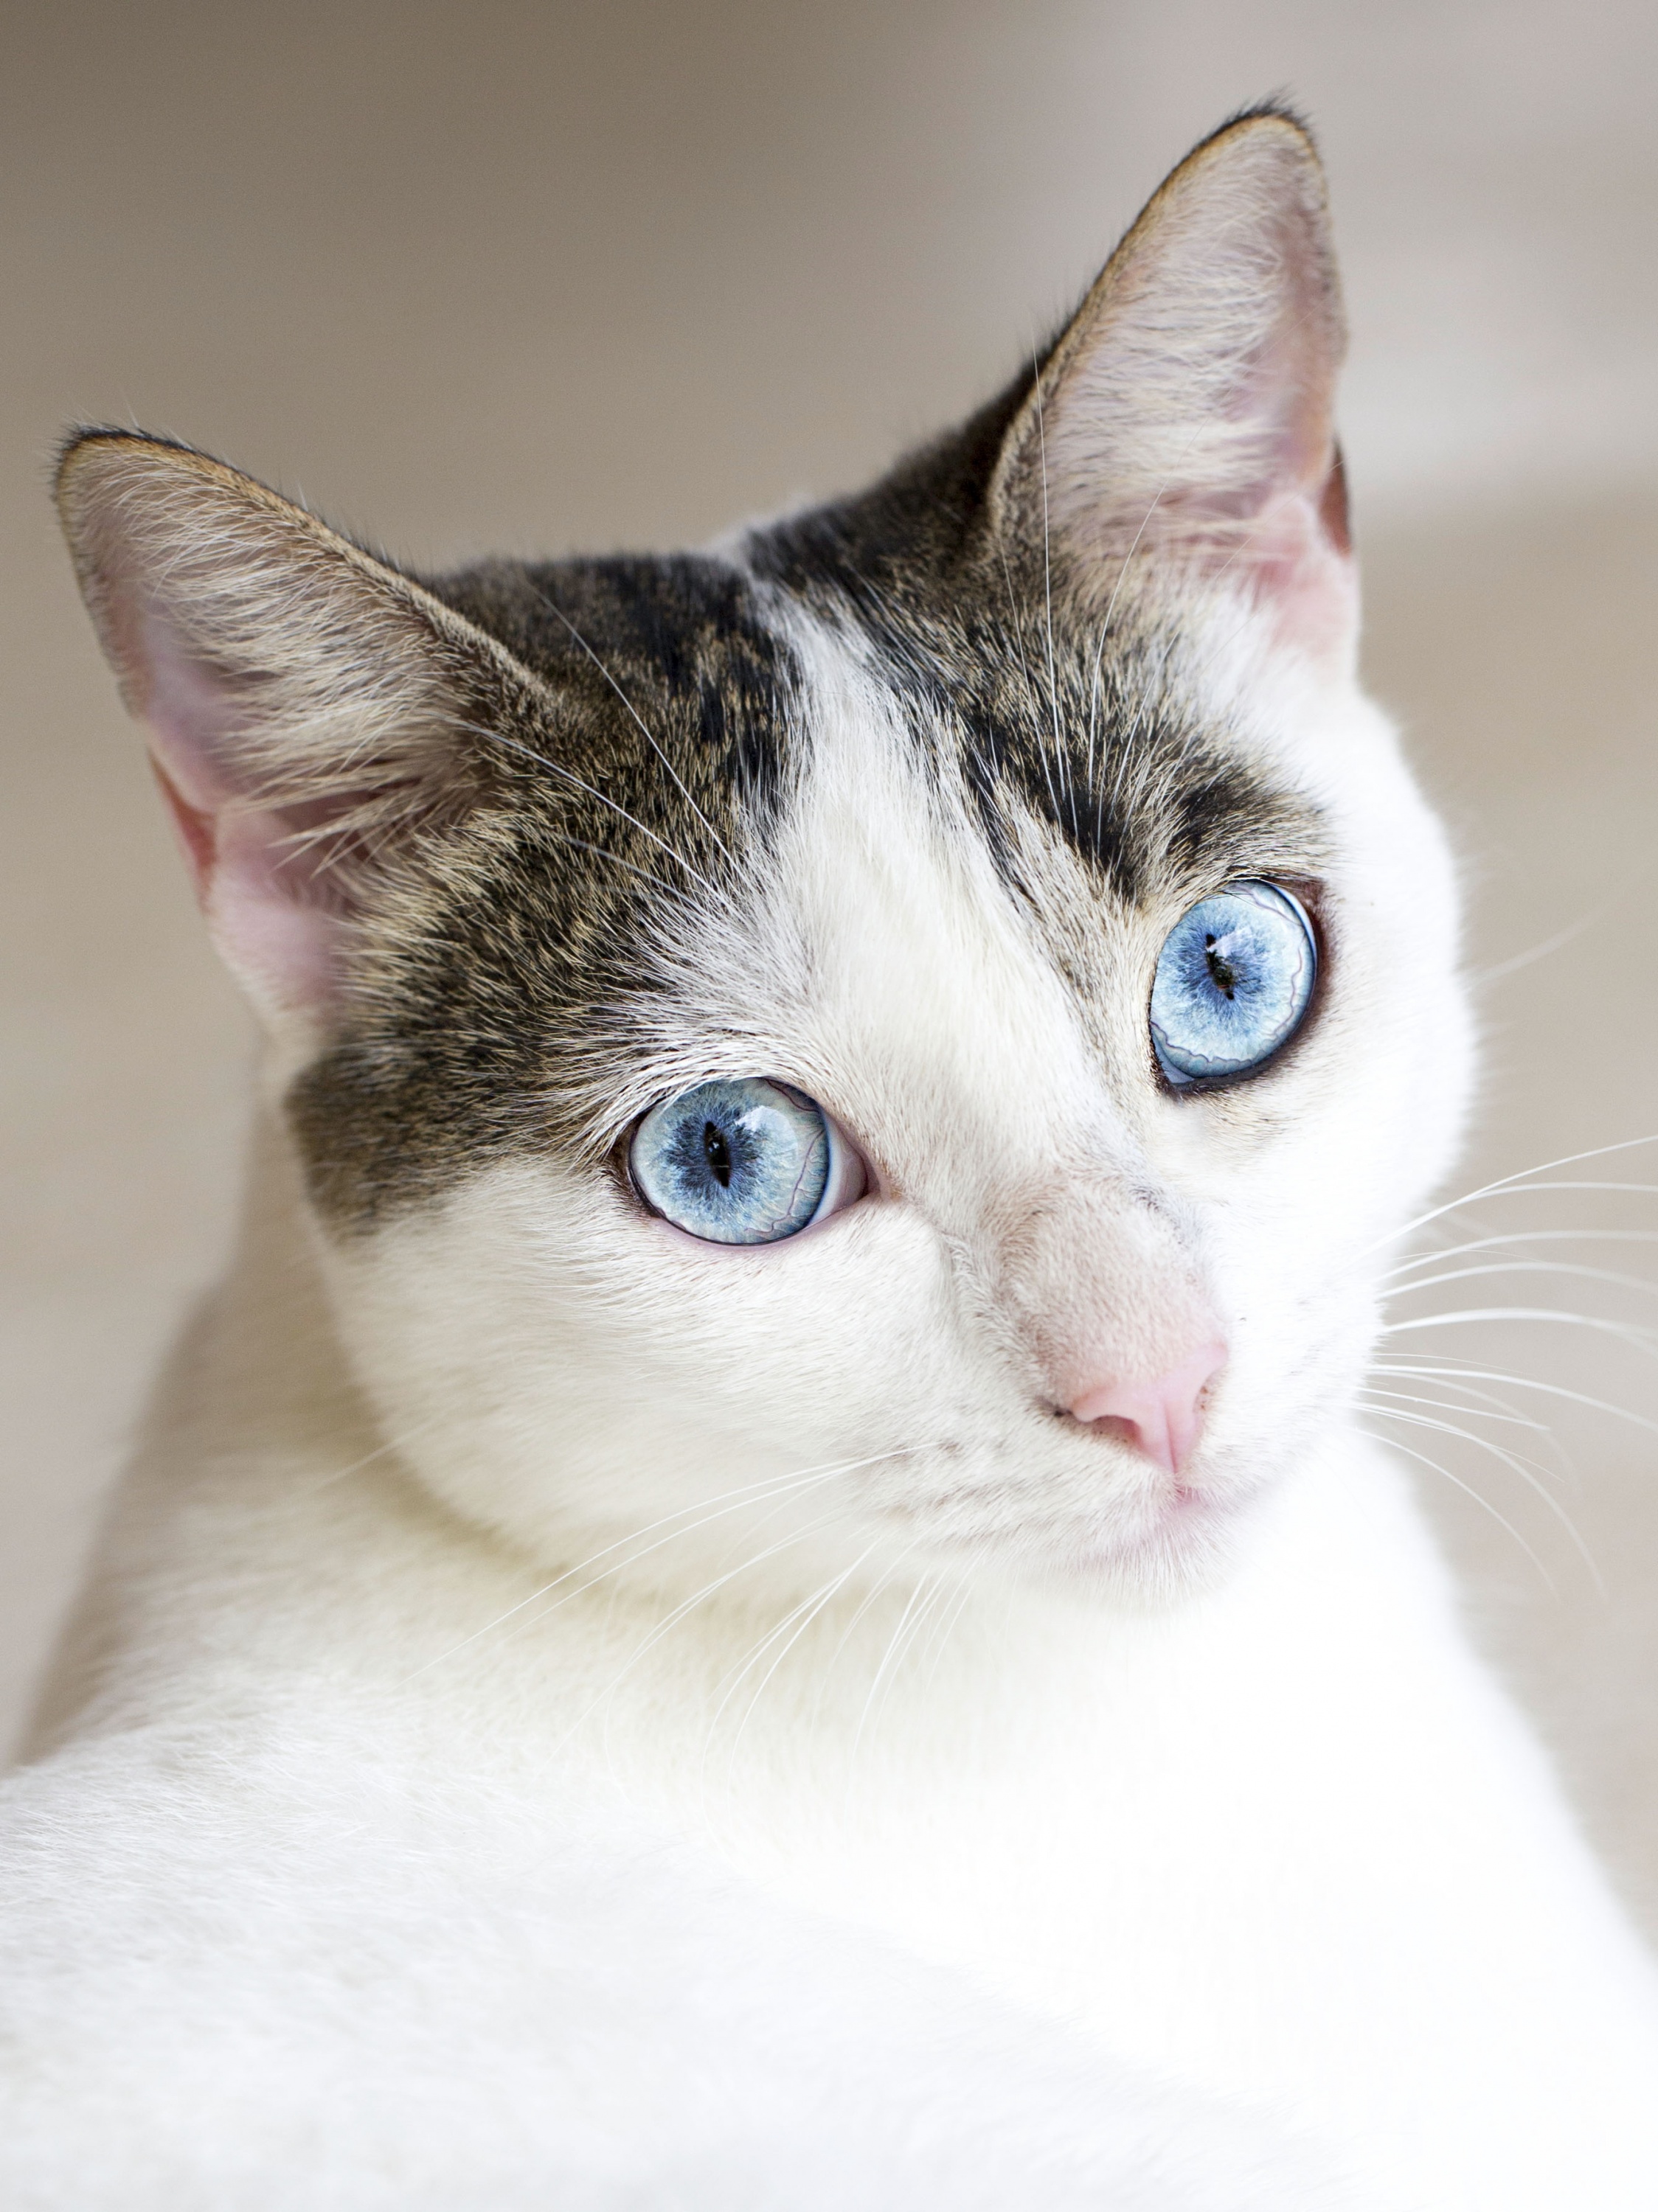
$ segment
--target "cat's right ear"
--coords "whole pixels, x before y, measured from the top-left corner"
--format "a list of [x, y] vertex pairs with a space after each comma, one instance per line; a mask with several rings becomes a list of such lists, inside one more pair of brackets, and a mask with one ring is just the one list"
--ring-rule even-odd
[[268, 1028], [309, 1042], [325, 1034], [339, 987], [350, 927], [420, 825], [460, 816], [476, 802], [489, 768], [467, 732], [495, 718], [503, 689], [524, 679], [509, 655], [422, 588], [256, 482], [192, 449], [122, 432], [88, 431], [70, 439], [58, 471], [57, 498], [84, 597], [129, 708], [140, 719], [216, 946]]

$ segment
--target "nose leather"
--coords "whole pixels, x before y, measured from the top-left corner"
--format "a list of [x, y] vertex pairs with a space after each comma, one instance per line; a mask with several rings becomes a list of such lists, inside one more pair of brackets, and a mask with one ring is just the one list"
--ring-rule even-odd
[[1204, 1395], [1226, 1359], [1226, 1346], [1210, 1341], [1165, 1374], [1149, 1379], [1114, 1380], [1089, 1387], [1072, 1400], [1067, 1409], [1078, 1422], [1111, 1430], [1170, 1474], [1179, 1475], [1195, 1451], [1204, 1425]]

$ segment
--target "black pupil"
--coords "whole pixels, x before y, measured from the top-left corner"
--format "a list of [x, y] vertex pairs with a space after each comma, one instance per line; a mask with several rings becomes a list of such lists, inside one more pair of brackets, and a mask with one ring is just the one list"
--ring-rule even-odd
[[728, 1142], [723, 1133], [710, 1121], [704, 1123], [702, 1140], [704, 1157], [710, 1170], [722, 1188], [728, 1188], [731, 1182], [733, 1166]]
[[1205, 935], [1206, 958], [1209, 972], [1215, 985], [1230, 1001], [1234, 997], [1238, 979], [1235, 969], [1216, 949], [1216, 937], [1211, 933]]

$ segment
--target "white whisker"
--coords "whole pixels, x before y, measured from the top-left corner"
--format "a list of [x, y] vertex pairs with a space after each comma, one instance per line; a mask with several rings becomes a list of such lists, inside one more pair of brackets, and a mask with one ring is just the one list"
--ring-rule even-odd
[[1454, 1437], [1484, 1449], [1514, 1472], [1535, 1492], [1567, 1532], [1599, 1587], [1605, 1589], [1597, 1566], [1574, 1522], [1548, 1488], [1533, 1463], [1526, 1461], [1488, 1439], [1451, 1422], [1396, 1407], [1372, 1407], [1366, 1409], [1377, 1417], [1427, 1428]]
[[1506, 1192], [1542, 1189], [1595, 1189], [1653, 1194], [1658, 1186], [1568, 1182], [1538, 1185], [1529, 1181], [1533, 1176], [1551, 1174], [1557, 1169], [1657, 1142], [1658, 1135], [1647, 1135], [1573, 1153], [1510, 1174], [1429, 1210], [1388, 1231], [1354, 1255], [1356, 1261], [1388, 1243], [1400, 1240], [1436, 1220], [1487, 1198]]
[[707, 1747], [711, 1747], [714, 1732], [729, 1702], [753, 1667], [779, 1637], [785, 1638], [753, 1691], [734, 1735], [728, 1756], [728, 1771], [734, 1768], [742, 1735], [767, 1686], [804, 1633], [879, 1547], [872, 1542], [842, 1573], [827, 1582], [777, 1624], [748, 1656], [735, 1675], [708, 1725]]
[[923, 1695], [930, 1695], [950, 1638], [973, 1594], [972, 1584], [965, 1580], [960, 1586], [954, 1605], [942, 1616], [942, 1624], [935, 1632], [933, 1657], [923, 1689]]
[[1474, 973], [1469, 979], [1477, 988], [1484, 988], [1560, 951], [1606, 917], [1608, 908], [1603, 906], [1561, 929], [1545, 940], [1484, 970]]
[[[810, 1485], [907, 1455], [917, 1447], [906, 1446], [856, 1460], [838, 1462], [761, 1480], [676, 1510], [612, 1542], [562, 1572], [481, 1627], [417, 1668], [411, 1680], [449, 1659], [604, 1559], [661, 1529], [667, 1528], [667, 1534], [604, 1570], [596, 1581], [619, 1574], [666, 1546], [695, 1533], [747, 1504], [789, 1495]], [[668, 1528], [677, 1522], [688, 1522], [684, 1528]], [[592, 1583], [582, 1583], [580, 1590], [592, 1587]]]
[[564, 625], [571, 638], [610, 687], [692, 811], [727, 861], [736, 869], [735, 859], [713, 824], [685, 784], [673, 762], [643, 720], [613, 672], [551, 595], [539, 589], [535, 596]]
[[1516, 1528], [1477, 1489], [1424, 1454], [1393, 1438], [1381, 1439], [1384, 1449], [1401, 1453], [1428, 1467], [1470, 1498], [1502, 1527], [1533, 1565], [1552, 1595], [1558, 1596], [1557, 1589], [1545, 1565]]
[[722, 897], [716, 887], [674, 847], [616, 800], [558, 763], [509, 738], [488, 725], [467, 723], [465, 728], [528, 760], [538, 768], [570, 783], [624, 819], [674, 861], [717, 903]]
[[1647, 1352], [1658, 1349], [1658, 1338], [1654, 1332], [1602, 1316], [1557, 1310], [1537, 1309], [1515, 1306], [1466, 1309], [1443, 1314], [1411, 1317], [1384, 1323], [1377, 1334], [1386, 1337], [1442, 1327], [1519, 1321], [1551, 1322], [1606, 1334]]
[[1391, 1295], [1400, 1296], [1460, 1281], [1530, 1272], [1588, 1279], [1646, 1294], [1658, 1293], [1658, 1282], [1614, 1271], [1595, 1268], [1577, 1263], [1532, 1259], [1518, 1259], [1459, 1269], [1399, 1285]]
[[[923, 1575], [913, 1586], [869, 1686], [849, 1754], [848, 1787], [850, 1790], [860, 1749], [877, 1693], [905, 1641], [906, 1629], [918, 1603], [939, 1587], [936, 1581]], [[913, 1545], [905, 1559], [913, 1554]]]
[[1545, 1242], [1629, 1242], [1658, 1244], [1658, 1231], [1594, 1228], [1573, 1230], [1544, 1228], [1502, 1233], [1468, 1240], [1448, 1247], [1436, 1247], [1399, 1263], [1380, 1279], [1385, 1284], [1397, 1281], [1399, 1278], [1417, 1269], [1489, 1249]]
[[1445, 1368], [1413, 1360], [1409, 1363], [1377, 1368], [1379, 1371], [1454, 1381], [1465, 1374], [1475, 1379], [1495, 1382], [1507, 1387], [1530, 1389], [1609, 1414], [1655, 1434], [1658, 1434], [1658, 1421], [1594, 1395], [1534, 1377], [1517, 1376], [1464, 1364]]
[[1436, 1407], [1444, 1412], [1455, 1413], [1472, 1418], [1483, 1418], [1526, 1428], [1545, 1437], [1551, 1434], [1546, 1424], [1509, 1410], [1484, 1411], [1449, 1400], [1392, 1389], [1371, 1382], [1366, 1382], [1362, 1387], [1365, 1395], [1396, 1400], [1403, 1403]]
[[556, 1748], [562, 1750], [603, 1703], [613, 1694], [631, 1671], [690, 1613], [741, 1576], [777, 1557], [828, 1524], [837, 1516], [831, 1511], [754, 1553], [746, 1556], [737, 1565], [710, 1579], [657, 1621], [603, 1689], [596, 1692], [571, 1723]]

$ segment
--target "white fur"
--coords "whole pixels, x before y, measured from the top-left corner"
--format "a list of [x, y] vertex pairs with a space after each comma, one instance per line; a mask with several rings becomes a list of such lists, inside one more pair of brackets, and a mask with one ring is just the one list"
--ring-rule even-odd
[[[10, 1785], [5, 2201], [21, 2206], [802, 2205], [1402, 2206], [1635, 2212], [1658, 2201], [1658, 2010], [1651, 1978], [1524, 1733], [1473, 1657], [1403, 1480], [1345, 1413], [1391, 1229], [1441, 1172], [1459, 1115], [1464, 1054], [1447, 860], [1374, 711], [1280, 667], [1274, 728], [1245, 735], [1334, 811], [1340, 989], [1263, 1118], [1149, 1099], [1101, 1072], [1079, 1012], [917, 775], [875, 683], [834, 638], [801, 629], [820, 740], [772, 877], [727, 923], [743, 984], [661, 1041], [648, 1080], [764, 1066], [826, 1097], [879, 1164], [883, 1194], [778, 1249], [704, 1248], [634, 1212], [608, 1185], [546, 1163], [494, 1169], [369, 1241], [334, 1245], [307, 1229], [283, 1140], [267, 1131], [241, 1262], [180, 1356], [107, 1548], [101, 1604], [119, 1659], [51, 1755]], [[1144, 1277], [1199, 1280], [1231, 1329], [1233, 1358], [1196, 1477], [1207, 1505], [1194, 1534], [1168, 1527], [1142, 1462], [1056, 1422], [1030, 1396], [1046, 1352], [1029, 1320], [1076, 1329], [1126, 1251]], [[1108, 1021], [1139, 1023], [1145, 945], [1125, 920], [1099, 951]], [[1217, 714], [1259, 689], [1247, 623], [1194, 675]]]

